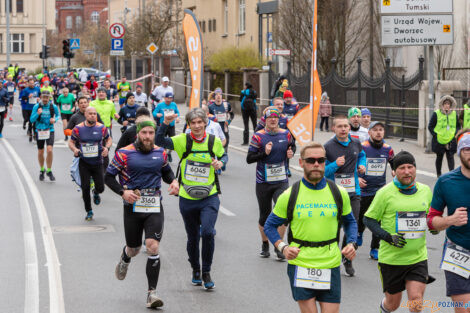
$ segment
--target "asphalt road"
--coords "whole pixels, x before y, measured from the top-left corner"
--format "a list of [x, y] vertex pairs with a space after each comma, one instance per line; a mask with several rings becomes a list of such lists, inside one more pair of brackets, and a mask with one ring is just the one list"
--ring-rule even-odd
[[[22, 127], [19, 106], [15, 106], [14, 122], [7, 121], [0, 144], [1, 197], [0, 230], [3, 246], [0, 256], [0, 312], [107, 313], [149, 312], [145, 307], [147, 283], [145, 274], [146, 254], [141, 254], [133, 259], [126, 280], [118, 281], [113, 274], [124, 243], [121, 198], [106, 188], [100, 206], [94, 206], [95, 216], [93, 222], [86, 222], [81, 195], [70, 178], [69, 167], [73, 156], [63, 139], [61, 122], [56, 125], [57, 132], [54, 150], [53, 172], [57, 179], [55, 183], [38, 181], [37, 149], [34, 143], [29, 143]], [[286, 263], [277, 262], [272, 255], [268, 260], [259, 258], [260, 241], [257, 227], [258, 211], [255, 193], [255, 165], [246, 165], [246, 154], [241, 146], [241, 118], [237, 117], [232, 126], [228, 168], [221, 176], [221, 208], [216, 226], [216, 247], [212, 275], [217, 287], [213, 292], [207, 292], [190, 284], [191, 269], [187, 260], [186, 237], [176, 198], [164, 194], [165, 228], [160, 250], [162, 265], [157, 289], [165, 304], [163, 312], [217, 313], [262, 312], [298, 312], [297, 304], [292, 300], [286, 272]], [[369, 259], [370, 232], [366, 232], [363, 247], [359, 249], [355, 262], [356, 276], [352, 278], [342, 276], [342, 312], [375, 312], [382, 297], [381, 285], [376, 262]], [[425, 300], [446, 301], [444, 273], [439, 269], [443, 234], [436, 236], [428, 235], [429, 266], [431, 275], [438, 279], [427, 287]], [[433, 156], [421, 153], [419, 148], [411, 142], [400, 143], [390, 140], [395, 149], [415, 150], [419, 168], [418, 181], [433, 186], [436, 179], [433, 175]], [[321, 133], [317, 140], [324, 142], [332, 133]], [[116, 124], [113, 131], [116, 141], [120, 132]], [[300, 178], [300, 174], [295, 171], [290, 183]], [[442, 307], [439, 312], [454, 312]], [[396, 312], [409, 312], [404, 307]], [[177, 164], [175, 159], [172, 164], [175, 171]], [[432, 312], [428, 307], [422, 312]]]

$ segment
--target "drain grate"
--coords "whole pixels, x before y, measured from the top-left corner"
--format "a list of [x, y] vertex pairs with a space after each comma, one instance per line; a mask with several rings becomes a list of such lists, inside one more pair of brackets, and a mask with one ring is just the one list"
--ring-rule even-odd
[[91, 225], [87, 226], [83, 225], [72, 225], [70, 226], [58, 226], [52, 227], [53, 234], [54, 233], [58, 234], [67, 233], [100, 233], [115, 232], [114, 226], [110, 225]]

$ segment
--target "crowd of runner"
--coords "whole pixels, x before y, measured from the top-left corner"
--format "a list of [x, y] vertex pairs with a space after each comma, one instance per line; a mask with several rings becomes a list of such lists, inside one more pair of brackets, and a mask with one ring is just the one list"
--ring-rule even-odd
[[[367, 227], [373, 234], [369, 252], [370, 259], [377, 260], [384, 298], [376, 304], [381, 313], [398, 310], [403, 292], [407, 291], [409, 312], [421, 312], [426, 285], [434, 281], [428, 270], [426, 236], [446, 229], [441, 268], [445, 271], [447, 295], [456, 303], [470, 303], [470, 229], [467, 212], [470, 200], [466, 193], [470, 188], [470, 108], [466, 104], [459, 116], [455, 109], [455, 98], [444, 96], [429, 123], [429, 129], [433, 136], [433, 151], [437, 154], [436, 169], [438, 179], [433, 192], [429, 186], [416, 181], [416, 160], [409, 151], [396, 152], [385, 140], [386, 124], [374, 120], [370, 110], [350, 107], [346, 115], [336, 114], [328, 128], [331, 108], [326, 92], [322, 95], [321, 128], [333, 133], [326, 143], [311, 142], [301, 147], [299, 165], [303, 172], [302, 180], [291, 182], [289, 163], [298, 147], [287, 125], [300, 109], [286, 80], [281, 80], [269, 104], [257, 120], [257, 95], [250, 83], [246, 83], [240, 99], [244, 128], [242, 145], [248, 145], [246, 163], [256, 163], [255, 192], [259, 206], [260, 258], [270, 258], [271, 245], [278, 261], [288, 261], [287, 271], [293, 298], [303, 313], [320, 311], [326, 313], [339, 312], [341, 299], [341, 263], [346, 277], [357, 275], [353, 263], [358, 248], [364, 245], [363, 234]], [[61, 130], [73, 155], [72, 176], [81, 189], [87, 222], [94, 218], [93, 204], [99, 206], [106, 186], [123, 199], [125, 243], [115, 270], [116, 279], [124, 280], [131, 261], [141, 250], [143, 237], [148, 258], [145, 270], [148, 281], [147, 308], [162, 307], [163, 303], [156, 291], [162, 259], [158, 248], [163, 235], [164, 215], [162, 196], [162, 179], [168, 186], [168, 195], [179, 196], [179, 206], [187, 236], [187, 252], [191, 269], [190, 282], [207, 290], [216, 288], [211, 273], [215, 244], [215, 225], [220, 205], [221, 186], [218, 177], [228, 167], [229, 129], [235, 113], [219, 87], [198, 108], [190, 110], [183, 118], [174, 100], [174, 93], [167, 77], [147, 97], [140, 82], [133, 86], [123, 77], [116, 83], [109, 76], [100, 82], [92, 75], [80, 81], [73, 71], [65, 77], [50, 76], [45, 72], [35, 77], [26, 75], [12, 67], [0, 72], [0, 139], [5, 118], [11, 120], [15, 94], [20, 101], [26, 138], [35, 142], [38, 150], [39, 180], [55, 180], [52, 170], [54, 144]], [[113, 119], [120, 125], [121, 135], [115, 150], [111, 152], [113, 141]], [[447, 157], [450, 172], [441, 174], [443, 154]], [[172, 167], [172, 150], [179, 158], [175, 173]], [[462, 165], [454, 170], [453, 156], [456, 152]], [[470, 312], [464, 306], [455, 308], [456, 313]], [[183, 132], [177, 134], [176, 123], [184, 124]], [[387, 183], [388, 164], [393, 180]], [[59, 130], [54, 125], [62, 119], [63, 128]], [[249, 139], [250, 119], [254, 133]]]

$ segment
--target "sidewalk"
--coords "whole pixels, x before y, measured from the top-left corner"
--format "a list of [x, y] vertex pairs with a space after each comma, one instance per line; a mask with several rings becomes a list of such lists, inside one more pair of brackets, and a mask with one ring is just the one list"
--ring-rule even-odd
[[[394, 150], [395, 154], [403, 150], [407, 151], [413, 154], [417, 163], [417, 173], [432, 178], [436, 178], [435, 169], [435, 161], [436, 157], [434, 153], [426, 154], [424, 148], [419, 147], [417, 141], [407, 139], [401, 143], [399, 138], [389, 138], [385, 141], [391, 145]], [[247, 154], [247, 146], [241, 146], [242, 142], [243, 128], [243, 121], [241, 115], [236, 114], [233, 121], [229, 127], [230, 133], [229, 149], [236, 150]], [[317, 127], [315, 134], [315, 141], [319, 142], [323, 144], [325, 143], [334, 136], [333, 132], [321, 132]], [[297, 151], [294, 157], [290, 162], [292, 170], [293, 169], [301, 171], [301, 167], [298, 167], [299, 151], [299, 146], [297, 146]], [[183, 104], [178, 104], [178, 107], [183, 118], [189, 108]], [[444, 173], [448, 171], [447, 166], [447, 161], [444, 159], [442, 171]], [[456, 167], [460, 166], [460, 161], [456, 155], [455, 157], [455, 165]], [[250, 139], [253, 133], [250, 125]]]

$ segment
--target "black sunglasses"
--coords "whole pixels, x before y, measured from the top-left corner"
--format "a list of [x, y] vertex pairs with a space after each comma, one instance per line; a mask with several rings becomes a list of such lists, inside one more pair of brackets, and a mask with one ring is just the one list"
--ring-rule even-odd
[[317, 164], [321, 164], [325, 163], [326, 159], [325, 157], [321, 157], [319, 158], [307, 158], [301, 159], [304, 161], [309, 164], [315, 164], [317, 162], [319, 163]]

